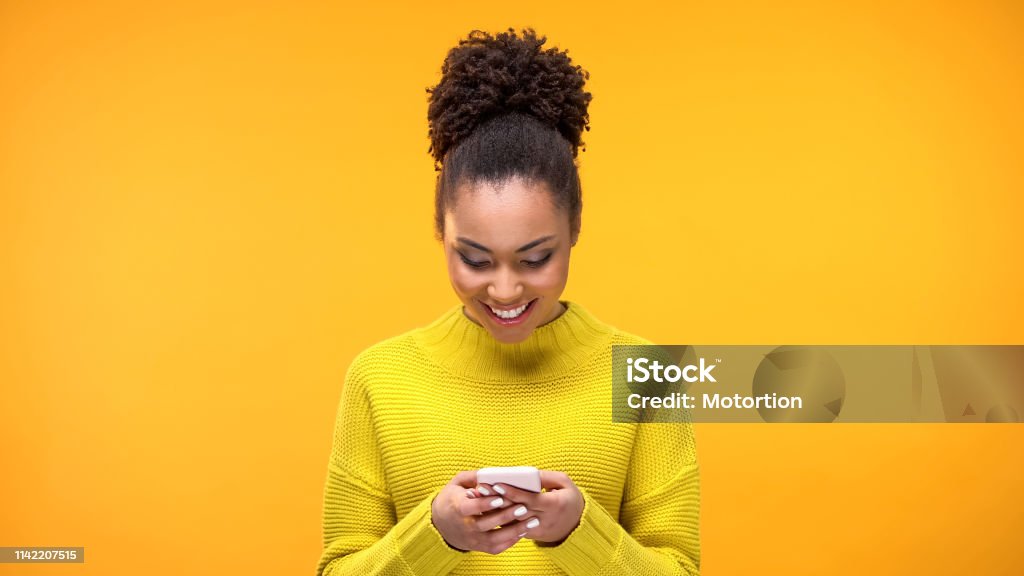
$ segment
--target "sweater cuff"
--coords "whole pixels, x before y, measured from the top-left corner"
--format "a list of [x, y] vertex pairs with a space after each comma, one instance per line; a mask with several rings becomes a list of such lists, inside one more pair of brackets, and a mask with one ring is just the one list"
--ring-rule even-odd
[[554, 546], [538, 543], [538, 548], [546, 553], [551, 560], [562, 570], [570, 575], [590, 575], [599, 573], [613, 558], [624, 532], [621, 527], [596, 500], [587, 495], [583, 489], [578, 486], [584, 498], [584, 506], [579, 525], [560, 543]]
[[434, 492], [414, 508], [400, 521], [395, 526], [395, 542], [399, 554], [416, 576], [442, 576], [448, 574], [468, 553], [452, 548], [438, 531], [431, 521], [431, 506], [438, 492]]

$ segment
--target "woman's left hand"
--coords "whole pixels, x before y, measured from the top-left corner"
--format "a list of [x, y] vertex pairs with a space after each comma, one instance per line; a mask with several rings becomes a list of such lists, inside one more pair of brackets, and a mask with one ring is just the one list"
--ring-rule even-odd
[[516, 508], [518, 534], [520, 538], [529, 538], [539, 542], [556, 544], [565, 539], [579, 524], [584, 505], [583, 495], [567, 474], [555, 471], [540, 470], [541, 486], [546, 491], [535, 493], [501, 483], [493, 485], [481, 484], [473, 492], [483, 495], [497, 494], [514, 503], [511, 507]]

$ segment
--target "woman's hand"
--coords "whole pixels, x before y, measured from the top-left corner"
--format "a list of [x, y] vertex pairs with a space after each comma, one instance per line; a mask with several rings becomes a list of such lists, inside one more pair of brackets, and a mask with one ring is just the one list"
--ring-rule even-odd
[[490, 497], [471, 497], [468, 489], [477, 485], [476, 471], [464, 471], [456, 474], [453, 478], [436, 496], [431, 505], [431, 521], [447, 543], [453, 548], [465, 551], [473, 550], [497, 555], [519, 541], [522, 530], [516, 514], [517, 507], [512, 507], [510, 501], [492, 492]]
[[569, 476], [561, 472], [540, 470], [541, 487], [546, 491], [539, 493], [529, 492], [509, 485], [500, 483], [493, 486], [483, 484], [470, 491], [469, 498], [476, 498], [476, 501], [488, 501], [496, 497], [501, 497], [512, 511], [513, 518], [517, 518], [518, 522], [514, 526], [501, 528], [512, 528], [518, 538], [527, 537], [539, 542], [554, 544], [560, 543], [578, 526], [583, 511], [584, 501], [582, 494]]

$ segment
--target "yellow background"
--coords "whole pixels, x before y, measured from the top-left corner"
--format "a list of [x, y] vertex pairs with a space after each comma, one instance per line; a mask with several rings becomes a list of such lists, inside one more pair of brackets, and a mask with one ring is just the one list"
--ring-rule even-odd
[[[581, 156], [585, 215], [566, 293], [608, 323], [665, 344], [914, 343], [1024, 343], [1021, 258], [1024, 169], [1024, 6], [1020, 2], [678, 3], [515, 2], [369, 3], [46, 2], [0, 2], [0, 545], [86, 546], [87, 563], [77, 566], [0, 567], [3, 574], [312, 574], [321, 548], [320, 515], [331, 431], [344, 370], [358, 350], [432, 320], [456, 301], [431, 229], [434, 170], [427, 152], [426, 87], [436, 83], [445, 52], [470, 30], [533, 26], [592, 73], [592, 128]], [[1024, 426], [1020, 425], [700, 425], [704, 574], [1020, 574], [1024, 525]]]

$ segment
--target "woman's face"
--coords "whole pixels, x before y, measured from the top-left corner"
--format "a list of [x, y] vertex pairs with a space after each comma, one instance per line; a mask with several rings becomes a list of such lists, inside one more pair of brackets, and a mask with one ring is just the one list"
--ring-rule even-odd
[[566, 210], [555, 207], [545, 186], [525, 183], [522, 179], [516, 178], [502, 184], [485, 183], [459, 189], [454, 209], [450, 209], [445, 216], [444, 245], [451, 283], [471, 319], [484, 327], [500, 342], [515, 343], [525, 340], [534, 329], [555, 319], [564, 309], [559, 300], [567, 281], [571, 244], [570, 222]]

